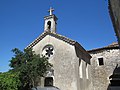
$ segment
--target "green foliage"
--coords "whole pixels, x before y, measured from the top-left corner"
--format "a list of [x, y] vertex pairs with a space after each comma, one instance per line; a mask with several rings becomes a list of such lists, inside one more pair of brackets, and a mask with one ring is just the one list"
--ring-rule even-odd
[[29, 88], [31, 86], [36, 86], [35, 84], [37, 79], [41, 77], [44, 77], [45, 73], [46, 73], [47, 69], [52, 67], [52, 65], [48, 62], [47, 58], [43, 57], [40, 57], [40, 55], [36, 55], [31, 49], [25, 49], [23, 52], [16, 48], [12, 50], [15, 54], [14, 58], [13, 56], [12, 59], [10, 61], [10, 65], [13, 69], [14, 71], [19, 72], [17, 71], [21, 72], [19, 74], [20, 81], [22, 81], [23, 87], [24, 88]]
[[19, 79], [19, 75], [18, 71], [17, 73], [9, 71], [10, 72], [0, 73], [0, 90], [18, 90], [21, 85], [21, 83]]
[[37, 85], [36, 82], [38, 78], [44, 77], [45, 74], [48, 69], [52, 67], [52, 65], [48, 62], [47, 58], [43, 57], [40, 57], [40, 55], [36, 55], [31, 49], [25, 49], [24, 51], [20, 51], [20, 50], [16, 48], [12, 50], [15, 55], [14, 56], [10, 61], [10, 67], [13, 69], [9, 71], [4, 73], [0, 73], [0, 90], [28, 90], [32, 87], [29, 86], [33, 86], [35, 87]]

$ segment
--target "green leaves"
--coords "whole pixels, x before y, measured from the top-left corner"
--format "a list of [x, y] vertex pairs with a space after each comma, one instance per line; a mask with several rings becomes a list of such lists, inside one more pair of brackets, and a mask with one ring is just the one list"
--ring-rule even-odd
[[34, 83], [36, 82], [37, 78], [41, 77], [45, 77], [44, 76], [47, 70], [47, 68], [50, 68], [52, 66], [45, 57], [40, 58], [40, 56], [38, 55], [33, 55], [35, 56], [31, 58], [33, 59], [29, 61], [25, 64], [22, 64], [21, 67], [20, 71], [21, 73], [20, 74], [22, 78], [21, 77], [22, 81], [26, 81], [23, 83], [28, 83], [32, 85], [32, 86], [36, 86]]
[[16, 48], [12, 50], [15, 55], [14, 56], [10, 61], [10, 65], [13, 69], [12, 70], [16, 72], [19, 72], [19, 79], [22, 83], [22, 85], [23, 83], [22, 88], [27, 89], [25, 88], [30, 88], [30, 86], [37, 86], [36, 81], [38, 78], [43, 77], [44, 77], [45, 74], [48, 68], [50, 68], [53, 66], [48, 62], [47, 58], [42, 56], [41, 58], [40, 55], [36, 55], [35, 52], [32, 51], [32, 49], [25, 49], [24, 51], [20, 51], [20, 50]]
[[30, 90], [31, 86], [37, 86], [37, 81], [39, 84], [38, 80], [39, 78], [44, 77], [45, 74], [49, 67], [50, 69], [52, 66], [48, 61], [46, 57], [40, 57], [40, 55], [36, 55], [35, 52], [32, 51], [32, 49], [25, 49], [24, 51], [20, 51], [20, 50], [16, 48], [11, 51], [14, 53], [14, 57], [11, 58], [10, 63], [10, 67], [13, 69], [9, 71], [4, 73], [0, 73], [0, 90]]
[[21, 85], [21, 81], [19, 79], [19, 73], [17, 72], [18, 73], [14, 72], [8, 71], [10, 72], [1, 73], [0, 76], [0, 90], [18, 90], [18, 89]]
[[36, 55], [35, 52], [32, 51], [32, 49], [25, 49], [24, 51], [20, 51], [20, 50], [16, 48], [11, 51], [14, 53], [14, 57], [11, 58], [10, 63], [10, 67], [13, 69], [9, 71], [4, 73], [0, 73], [0, 90], [30, 90], [31, 86], [37, 86], [37, 81], [39, 84], [38, 80], [39, 78], [44, 77], [45, 74], [49, 67], [50, 69], [52, 66], [48, 61], [46, 57], [40, 57], [40, 55]]

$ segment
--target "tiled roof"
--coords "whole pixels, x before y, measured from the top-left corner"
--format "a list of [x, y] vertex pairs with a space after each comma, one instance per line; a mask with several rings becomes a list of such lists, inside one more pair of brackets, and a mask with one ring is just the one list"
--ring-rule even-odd
[[119, 46], [117, 42], [115, 42], [105, 47], [93, 49], [92, 50], [88, 50], [88, 52], [92, 52], [101, 50], [114, 49], [119, 49]]
[[54, 33], [53, 33], [49, 31], [45, 32], [44, 32], [36, 39], [30, 44], [26, 47], [28, 48], [32, 48], [34, 46], [40, 41], [47, 35], [49, 35], [55, 37], [68, 43], [72, 45], [73, 45], [77, 42], [75, 41], [70, 39], [64, 36]]

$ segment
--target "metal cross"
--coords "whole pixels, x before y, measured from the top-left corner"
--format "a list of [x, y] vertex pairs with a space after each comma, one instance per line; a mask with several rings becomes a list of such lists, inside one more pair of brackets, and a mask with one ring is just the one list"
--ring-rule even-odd
[[53, 56], [53, 48], [49, 47], [48, 48], [46, 51], [46, 54], [49, 58], [52, 54]]
[[50, 8], [51, 9], [47, 11], [51, 13], [50, 14], [51, 16], [54, 10], [51, 6]]

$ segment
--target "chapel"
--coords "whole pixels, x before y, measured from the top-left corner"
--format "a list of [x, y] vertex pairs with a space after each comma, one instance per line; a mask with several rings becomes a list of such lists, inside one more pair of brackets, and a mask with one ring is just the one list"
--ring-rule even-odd
[[92, 84], [90, 60], [91, 58], [90, 54], [77, 42], [64, 36], [57, 33], [57, 22], [58, 18], [53, 13], [54, 9], [52, 8], [50, 8], [49, 13], [49, 15], [44, 17], [44, 28], [43, 33], [39, 36], [31, 43], [26, 47], [28, 48], [32, 48], [33, 52], [34, 50], [36, 54], [44, 55], [43, 56], [47, 57], [50, 63], [53, 64], [53, 67], [47, 71], [45, 78], [41, 78], [39, 87], [40, 86], [41, 88], [48, 87], [55, 87], [60, 90], [93, 90]]

